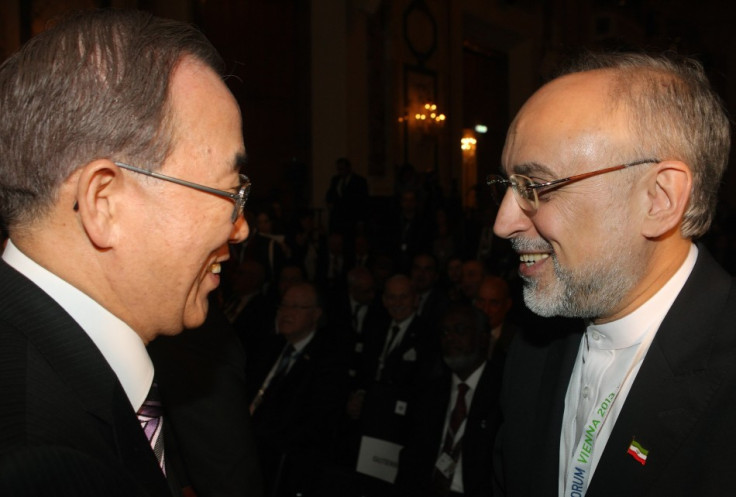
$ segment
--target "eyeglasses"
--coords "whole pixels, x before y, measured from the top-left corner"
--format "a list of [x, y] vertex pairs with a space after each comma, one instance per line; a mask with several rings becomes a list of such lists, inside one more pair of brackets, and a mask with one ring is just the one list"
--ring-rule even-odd
[[658, 159], [647, 159], [606, 168], [544, 183], [537, 183], [527, 176], [512, 173], [507, 179], [498, 175], [488, 175], [486, 184], [491, 187], [492, 195], [499, 206], [509, 186], [511, 187], [518, 205], [527, 213], [532, 214], [536, 212], [539, 206], [539, 196], [553, 189], [560, 188], [570, 183], [586, 179], [595, 176], [639, 165], [657, 163], [662, 162]]
[[251, 182], [247, 176], [239, 173], [240, 183], [237, 194], [209, 187], [195, 183], [161, 174], [156, 172], [140, 168], [121, 162], [115, 162], [116, 165], [124, 169], [162, 180], [167, 181], [233, 200], [235, 203], [231, 218], [233, 224], [242, 215], [251, 190]]

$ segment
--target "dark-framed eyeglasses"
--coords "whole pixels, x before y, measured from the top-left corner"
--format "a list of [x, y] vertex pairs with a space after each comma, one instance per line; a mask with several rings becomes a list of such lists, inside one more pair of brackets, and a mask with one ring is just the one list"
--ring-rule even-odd
[[170, 182], [233, 200], [234, 202], [234, 207], [231, 218], [233, 224], [243, 214], [244, 208], [249, 196], [252, 184], [249, 178], [243, 174], [239, 174], [240, 182], [237, 193], [230, 192], [213, 188], [188, 181], [168, 176], [157, 172], [151, 171], [120, 162], [114, 162], [118, 167], [158, 179]]
[[487, 185], [491, 187], [492, 196], [499, 206], [502, 201], [507, 190], [510, 186], [518, 204], [525, 212], [532, 214], [536, 212], [539, 206], [539, 196], [553, 189], [560, 188], [570, 183], [583, 180], [591, 177], [639, 165], [660, 163], [660, 159], [646, 159], [597, 170], [543, 183], [537, 183], [527, 176], [519, 174], [512, 174], [508, 178], [498, 175], [489, 175], [486, 179]]

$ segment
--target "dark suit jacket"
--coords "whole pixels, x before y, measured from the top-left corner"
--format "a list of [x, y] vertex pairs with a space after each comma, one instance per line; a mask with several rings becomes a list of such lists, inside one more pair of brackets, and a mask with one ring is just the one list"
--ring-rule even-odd
[[340, 176], [336, 175], [332, 177], [325, 199], [326, 203], [330, 206], [330, 232], [338, 232], [350, 236], [354, 234], [355, 230], [355, 223], [365, 219], [366, 206], [368, 197], [368, 188], [366, 178], [351, 172], [347, 184], [343, 186], [341, 194], [338, 188], [340, 180]]
[[[261, 403], [253, 414], [253, 428], [267, 483], [273, 485], [277, 479], [284, 485], [300, 485], [302, 481], [284, 481], [289, 479], [300, 480], [304, 478], [304, 473], [283, 475], [283, 458], [291, 458], [290, 468], [305, 469], [306, 465], [323, 460], [334, 442], [339, 420], [346, 401], [348, 376], [346, 358], [335, 352], [328, 335], [317, 329], [313, 338], [297, 358], [286, 376], [268, 386]], [[257, 386], [254, 390], [260, 387], [283, 348], [283, 337], [275, 335], [273, 339], [275, 343], [271, 353], [264, 355], [260, 374], [254, 378]]]
[[421, 313], [419, 314], [422, 318], [432, 329], [434, 333], [436, 333], [449, 304], [449, 298], [445, 290], [438, 285], [431, 288], [422, 309]]
[[[587, 497], [628, 495], [647, 496], [719, 496], [731, 494], [736, 486], [736, 431], [733, 420], [736, 407], [736, 285], [701, 246], [695, 268], [658, 330], [617, 420], [589, 486]], [[502, 397], [504, 424], [498, 436], [494, 465], [502, 495], [525, 496], [558, 496], [559, 446], [565, 395], [581, 336], [579, 332], [544, 337], [542, 342], [532, 340], [526, 332], [513, 345], [507, 362]], [[649, 452], [646, 464], [641, 464], [626, 452], [634, 437]]]
[[44, 292], [4, 262], [0, 261], [0, 439], [0, 495], [49, 495], [98, 496], [103, 495], [170, 496], [170, 491], [133, 409], [116, 376], [90, 338], [64, 310]]
[[339, 272], [331, 278], [328, 277], [330, 266], [330, 254], [325, 246], [318, 254], [316, 262], [314, 282], [324, 295], [325, 300], [330, 305], [347, 292], [347, 282], [346, 278], [348, 270], [352, 265], [350, 258], [351, 256], [343, 252], [342, 257], [342, 265]]
[[367, 330], [362, 372], [359, 381], [367, 391], [361, 415], [362, 433], [365, 435], [403, 444], [407, 434], [407, 418], [404, 409], [408, 410], [416, 395], [418, 385], [429, 379], [436, 370], [440, 355], [438, 344], [434, 341], [428, 326], [420, 317], [415, 316], [405, 333], [400, 343], [388, 354], [380, 379], [376, 381], [379, 358], [383, 349], [390, 322], [385, 322], [378, 330]]
[[361, 371], [364, 366], [364, 355], [366, 347], [366, 337], [370, 333], [366, 330], [376, 329], [377, 325], [385, 322], [386, 311], [384, 306], [377, 300], [372, 301], [368, 306], [364, 316], [360, 334], [353, 329], [352, 316], [349, 300], [345, 294], [344, 302], [336, 306], [335, 314], [329, 316], [330, 328], [335, 339], [341, 343], [345, 344], [344, 352], [349, 359], [348, 368], [350, 379], [350, 392], [365, 387], [360, 376]]
[[[444, 442], [444, 422], [451, 394], [452, 382], [451, 373], [448, 369], [442, 377], [426, 385], [410, 412], [411, 426], [411, 436], [406, 446], [401, 452], [396, 483], [400, 495], [421, 497], [432, 494], [431, 484], [435, 465], [441, 446]], [[498, 403], [504, 362], [502, 358], [495, 362], [487, 362], [479, 381], [468, 414], [461, 448], [462, 456], [464, 496], [492, 496], [492, 457], [495, 435], [500, 422], [500, 411]]]

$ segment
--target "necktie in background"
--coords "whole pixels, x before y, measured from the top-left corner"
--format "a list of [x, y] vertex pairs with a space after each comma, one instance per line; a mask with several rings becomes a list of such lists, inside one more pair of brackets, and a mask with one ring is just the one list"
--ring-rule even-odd
[[279, 382], [288, 372], [289, 365], [296, 351], [292, 344], [288, 343], [282, 351], [278, 364], [273, 374], [266, 378], [263, 383], [252, 402], [249, 409], [251, 414], [256, 410], [263, 400], [264, 395], [268, 388]]
[[143, 404], [137, 412], [137, 416], [140, 422], [144, 432], [164, 474], [165, 474], [165, 465], [163, 441], [162, 431], [163, 425], [163, 411], [158, 389], [158, 384], [154, 381], [147, 397]]
[[293, 356], [295, 352], [295, 348], [291, 344], [287, 344], [282, 354], [281, 359], [273, 376], [270, 382], [270, 386], [281, 379], [287, 374], [289, 365]]
[[387, 358], [391, 351], [394, 346], [394, 342], [401, 328], [397, 325], [394, 325], [389, 329], [381, 356], [380, 355], [379, 360], [378, 367], [376, 373], [376, 381], [380, 381], [382, 377], [383, 371]]
[[465, 399], [469, 386], [464, 383], [459, 383], [457, 387], [458, 391], [456, 402], [450, 417], [444, 441], [441, 457], [445, 457], [449, 456], [453, 462], [452, 470], [444, 473], [435, 468], [434, 477], [434, 485], [435, 489], [439, 495], [446, 495], [449, 491], [454, 473], [455, 465], [459, 457], [461, 445], [461, 440], [455, 440], [458, 431], [467, 417], [467, 407]]
[[364, 305], [359, 303], [355, 305], [352, 316], [352, 325], [353, 329], [356, 333], [360, 333], [359, 320], [359, 313], [363, 306]]
[[443, 449], [448, 454], [452, 454], [453, 448], [455, 444], [455, 437], [460, 427], [467, 416], [467, 409], [465, 399], [466, 394], [469, 388], [467, 384], [463, 383], [459, 383], [457, 387], [458, 389], [458, 393], [455, 405], [451, 414], [450, 420], [446, 434]]

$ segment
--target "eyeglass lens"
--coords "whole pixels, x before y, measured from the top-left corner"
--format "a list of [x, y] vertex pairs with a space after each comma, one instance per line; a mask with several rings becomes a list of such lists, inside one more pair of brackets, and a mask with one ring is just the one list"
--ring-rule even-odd
[[511, 175], [508, 179], [498, 176], [489, 177], [488, 184], [490, 187], [492, 196], [497, 205], [501, 204], [508, 188], [512, 188], [515, 199], [524, 210], [535, 210], [537, 205], [537, 196], [535, 190], [528, 187], [532, 184], [532, 180], [523, 175]]
[[243, 214], [245, 205], [248, 199], [250, 193], [251, 185], [249, 178], [246, 176], [241, 174], [240, 177], [241, 182], [241, 186], [238, 192], [233, 211], [232, 218], [233, 223]]

